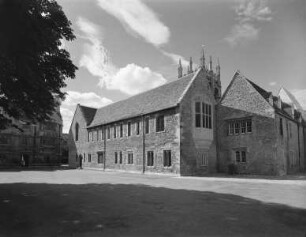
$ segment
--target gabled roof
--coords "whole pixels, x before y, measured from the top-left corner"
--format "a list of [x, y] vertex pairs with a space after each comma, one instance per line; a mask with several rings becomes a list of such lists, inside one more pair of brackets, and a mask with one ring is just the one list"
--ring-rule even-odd
[[87, 125], [89, 125], [92, 121], [96, 113], [97, 109], [95, 108], [88, 107], [81, 105], [79, 105], [81, 111], [83, 115]]
[[[303, 109], [301, 105], [292, 93], [290, 93], [287, 89], [282, 87], [279, 92], [279, 96], [281, 96], [281, 99], [286, 102], [288, 103], [292, 103], [298, 110], [303, 110]], [[285, 98], [283, 97], [287, 96], [287, 98]]]
[[[271, 95], [273, 99], [273, 105], [271, 105], [274, 109], [276, 113], [280, 114], [290, 119], [292, 119], [291, 115], [287, 113], [284, 109], [290, 107], [290, 105], [286, 103], [282, 102], [282, 104], [281, 108], [279, 108], [277, 107], [277, 103], [278, 97], [272, 95], [272, 92], [269, 92], [265, 90], [252, 81], [247, 78], [237, 70], [233, 78], [225, 92], [221, 100], [222, 101], [225, 96], [225, 95], [227, 92], [227, 91], [235, 79], [238, 77], [245, 79], [268, 103], [268, 99]], [[296, 112], [294, 115], [294, 119], [296, 114]]]
[[92, 127], [113, 122], [146, 114], [163, 110], [177, 106], [193, 79], [198, 74], [199, 70], [198, 71], [187, 75], [174, 81], [156, 88], [139, 94], [131, 97], [125, 100], [120, 101], [98, 109], [89, 127]]
[[269, 92], [268, 92], [256, 84], [250, 80], [246, 78], [246, 79], [253, 87], [264, 99], [270, 98], [268, 97], [273, 93]]

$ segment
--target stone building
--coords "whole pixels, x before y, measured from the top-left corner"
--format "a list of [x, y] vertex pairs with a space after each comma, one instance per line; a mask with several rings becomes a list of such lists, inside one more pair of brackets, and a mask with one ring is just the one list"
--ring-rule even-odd
[[13, 123], [23, 130], [12, 127], [0, 131], [0, 168], [3, 167], [19, 166], [23, 163], [20, 161], [24, 160], [24, 165], [29, 166], [52, 165], [59, 164], [60, 158], [60, 152], [61, 148], [60, 145], [62, 129], [62, 118], [58, 107], [50, 120], [45, 122], [34, 124], [29, 123], [26, 119], [20, 120], [13, 120]]
[[216, 172], [216, 135], [215, 131], [216, 121], [215, 107], [221, 96], [220, 65], [216, 66], [216, 73], [212, 68], [212, 61], [206, 66], [203, 52], [199, 69], [193, 71], [191, 58], [187, 76], [183, 74], [182, 65], [179, 63], [178, 74], [178, 79], [165, 85], [98, 109], [90, 108], [81, 105], [77, 106], [70, 129], [69, 142], [69, 165], [77, 168], [82, 160], [82, 167], [92, 167], [106, 169], [125, 170], [141, 172], [148, 172], [171, 173], [185, 175], [200, 175], [210, 172]]
[[212, 68], [212, 59], [206, 66], [204, 52], [200, 60], [200, 67], [194, 71], [192, 67], [192, 58], [185, 76], [180, 61], [178, 69], [178, 79], [162, 86], [98, 109], [78, 105], [75, 112], [70, 129], [68, 142], [69, 150], [69, 166], [74, 168], [81, 167], [142, 172], [171, 173], [182, 175], [202, 175], [215, 172], [228, 172], [228, 168], [232, 165], [241, 173], [270, 174], [285, 174], [301, 171], [305, 166], [305, 125], [298, 109], [267, 92], [237, 72], [221, 99], [220, 67], [218, 62], [215, 73]]
[[[274, 96], [243, 76], [240, 72], [236, 72], [216, 109], [217, 113], [218, 161], [218, 169], [222, 172], [227, 172], [230, 164], [236, 165], [238, 173], [272, 174], [279, 175], [294, 173], [304, 170], [305, 166], [305, 122], [302, 115], [303, 111], [297, 109], [296, 105], [286, 103], [281, 100], [280, 96]], [[280, 94], [284, 94], [281, 89]]]

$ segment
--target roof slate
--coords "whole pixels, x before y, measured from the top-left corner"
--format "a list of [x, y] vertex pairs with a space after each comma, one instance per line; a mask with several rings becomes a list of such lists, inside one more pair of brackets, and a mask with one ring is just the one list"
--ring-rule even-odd
[[174, 81], [156, 88], [139, 94], [131, 97], [125, 100], [120, 101], [98, 109], [95, 115], [93, 120], [89, 126], [92, 127], [113, 122], [154, 112], [159, 111], [177, 106], [186, 89], [187, 89], [189, 84], [192, 80], [196, 72], [187, 75]]
[[96, 113], [97, 109], [95, 108], [88, 107], [81, 105], [79, 105], [82, 112], [84, 116], [84, 118], [88, 126], [91, 123]]

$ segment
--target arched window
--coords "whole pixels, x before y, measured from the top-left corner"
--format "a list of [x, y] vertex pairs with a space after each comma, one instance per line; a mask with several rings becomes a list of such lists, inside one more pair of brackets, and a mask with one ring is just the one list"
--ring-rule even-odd
[[79, 131], [79, 125], [80, 124], [76, 123], [75, 128], [75, 140], [78, 141]]

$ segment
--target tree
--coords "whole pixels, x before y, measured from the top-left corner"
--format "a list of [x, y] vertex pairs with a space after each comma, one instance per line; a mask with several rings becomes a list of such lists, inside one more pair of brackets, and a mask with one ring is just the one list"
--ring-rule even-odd
[[71, 23], [66, 17], [61, 7], [53, 0], [0, 0], [0, 106], [4, 113], [0, 114], [0, 129], [5, 127], [12, 123], [11, 118], [19, 119], [26, 118], [33, 122], [47, 120], [54, 111], [59, 99], [64, 99], [65, 95], [60, 89], [66, 86], [65, 78], [74, 78], [77, 68], [70, 59], [70, 55], [66, 50], [61, 47], [61, 40], [73, 41], [76, 38], [71, 27]]

